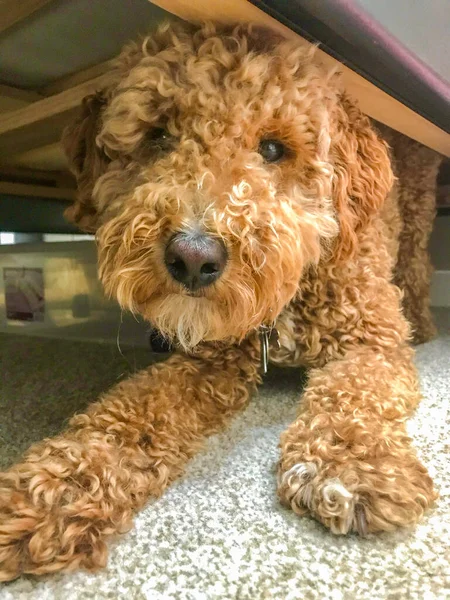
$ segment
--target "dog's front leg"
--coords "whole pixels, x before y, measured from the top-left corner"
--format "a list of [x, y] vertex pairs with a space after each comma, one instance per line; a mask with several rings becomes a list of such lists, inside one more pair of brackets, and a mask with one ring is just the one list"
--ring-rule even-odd
[[283, 435], [281, 442], [282, 452], [279, 475], [279, 493], [281, 500], [299, 514], [310, 513], [335, 533], [354, 531], [361, 533], [388, 530], [415, 523], [436, 497], [431, 479], [417, 458], [405, 430], [405, 419], [420, 399], [416, 375], [412, 360], [412, 350], [406, 346], [388, 350], [377, 348], [360, 347], [350, 352], [342, 359], [329, 362], [324, 368], [312, 370], [298, 418]]
[[258, 378], [257, 352], [249, 343], [244, 347], [232, 347], [220, 350], [204, 347], [199, 356], [189, 358], [177, 355], [144, 371], [119, 384], [82, 414], [73, 417], [66, 431], [57, 437], [43, 441], [30, 449], [22, 462], [0, 475], [0, 580], [10, 580], [22, 573], [39, 574], [82, 567], [94, 569], [105, 565], [107, 554], [105, 542], [107, 537], [130, 527], [133, 512], [144, 504], [148, 498], [160, 495], [170, 482], [181, 473], [186, 462], [200, 446], [205, 436], [219, 430], [230, 416], [245, 405]]

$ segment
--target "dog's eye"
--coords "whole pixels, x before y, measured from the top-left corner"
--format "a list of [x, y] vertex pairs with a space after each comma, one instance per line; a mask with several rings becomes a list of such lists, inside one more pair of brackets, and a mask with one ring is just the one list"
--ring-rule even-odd
[[277, 162], [283, 158], [286, 154], [286, 148], [283, 143], [277, 140], [273, 139], [265, 139], [260, 141], [258, 151], [266, 162]]
[[147, 134], [147, 139], [157, 141], [165, 141], [170, 139], [170, 135], [166, 130], [161, 127], [153, 127]]
[[147, 132], [145, 137], [147, 142], [153, 145], [158, 146], [164, 147], [169, 145], [173, 141], [173, 137], [163, 128], [158, 127], [154, 127]]
[[165, 128], [159, 127], [153, 127], [146, 132], [134, 156], [139, 160], [148, 160], [152, 158], [156, 158], [169, 152], [172, 150], [177, 140]]

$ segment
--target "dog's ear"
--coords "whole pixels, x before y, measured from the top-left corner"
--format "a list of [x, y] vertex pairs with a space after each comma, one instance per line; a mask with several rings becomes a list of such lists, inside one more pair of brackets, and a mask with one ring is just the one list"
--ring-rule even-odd
[[83, 101], [80, 113], [75, 121], [64, 130], [62, 138], [62, 144], [72, 172], [75, 176], [77, 181], [77, 196], [75, 202], [65, 212], [65, 217], [86, 232], [95, 232], [97, 228], [97, 212], [92, 199], [92, 192], [96, 181], [101, 174], [105, 172], [109, 160], [103, 150], [96, 145], [96, 137], [99, 132], [101, 124], [101, 115], [106, 102], [102, 93], [98, 93], [87, 97]]
[[335, 259], [350, 258], [357, 248], [359, 234], [380, 210], [392, 186], [394, 180], [389, 157], [387, 145], [378, 138], [367, 117], [343, 94], [338, 109], [335, 130], [331, 132], [331, 144], [330, 151], [334, 169], [333, 184], [333, 198], [340, 226], [340, 235], [335, 251]]

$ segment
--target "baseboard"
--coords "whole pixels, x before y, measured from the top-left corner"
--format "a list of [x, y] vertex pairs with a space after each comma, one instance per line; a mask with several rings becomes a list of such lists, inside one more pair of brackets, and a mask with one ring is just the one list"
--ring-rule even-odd
[[430, 294], [431, 298], [431, 306], [444, 307], [450, 307], [450, 270], [436, 270], [434, 273], [432, 278]]

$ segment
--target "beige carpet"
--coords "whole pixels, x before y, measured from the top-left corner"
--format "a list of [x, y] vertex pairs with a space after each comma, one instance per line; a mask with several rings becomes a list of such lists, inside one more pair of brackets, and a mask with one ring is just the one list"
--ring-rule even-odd
[[[449, 311], [439, 311], [441, 331], [438, 339], [418, 349], [417, 356], [425, 398], [409, 427], [421, 456], [434, 477], [441, 496], [437, 506], [414, 531], [404, 531], [361, 539], [355, 536], [335, 537], [310, 518], [300, 519], [279, 505], [276, 498], [274, 468], [278, 454], [277, 445], [279, 434], [294, 416], [302, 385], [297, 372], [274, 370], [247, 411], [235, 420], [228, 431], [209, 440], [204, 451], [190, 465], [186, 473], [161, 500], [150, 504], [136, 519], [136, 528], [112, 545], [108, 568], [96, 575], [78, 573], [37, 579], [25, 577], [0, 588], [0, 600], [85, 600], [89, 599], [174, 600], [246, 599], [307, 600], [429, 600], [450, 598], [450, 501], [449, 446], [450, 340]], [[66, 417], [93, 396], [99, 386], [111, 383], [129, 367], [109, 347], [2, 336], [0, 340], [0, 356], [8, 374], [1, 391], [3, 463], [10, 462], [28, 441], [59, 428]], [[148, 357], [140, 351], [129, 356], [129, 364], [144, 364]], [[92, 360], [105, 361], [110, 356], [110, 367], [92, 368]], [[28, 362], [28, 378], [23, 373], [23, 362]], [[55, 359], [64, 363], [49, 367]]]

